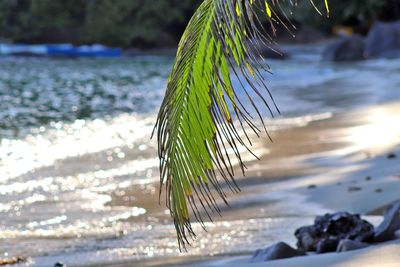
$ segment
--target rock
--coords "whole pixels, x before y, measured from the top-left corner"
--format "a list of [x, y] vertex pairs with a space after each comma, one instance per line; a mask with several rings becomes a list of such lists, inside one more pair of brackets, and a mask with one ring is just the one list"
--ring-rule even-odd
[[378, 188], [374, 190], [376, 191], [374, 192], [378, 193], [382, 193], [384, 191], [380, 188]]
[[388, 160], [389, 159], [393, 159], [397, 158], [396, 154], [395, 153], [391, 153], [387, 155]]
[[374, 228], [372, 224], [364, 220], [357, 214], [352, 214], [345, 212], [339, 212], [332, 214], [327, 214], [322, 217], [317, 217], [316, 222], [323, 230], [323, 232], [332, 236], [339, 237], [339, 239], [348, 239], [360, 241], [364, 241], [371, 240], [374, 232]]
[[339, 239], [335, 238], [325, 238], [327, 239], [323, 239], [318, 242], [316, 248], [316, 253], [321, 254], [319, 253], [335, 252], [339, 243]]
[[335, 251], [338, 244], [342, 239], [348, 239], [363, 242], [367, 242], [373, 239], [374, 233], [374, 227], [368, 222], [361, 219], [359, 215], [355, 215], [344, 212], [339, 212], [334, 214], [327, 214], [323, 216], [320, 216], [315, 219], [314, 225], [302, 227], [296, 230], [295, 235], [298, 241], [297, 244], [298, 248], [303, 251], [318, 251], [322, 252]]
[[355, 250], [364, 248], [369, 246], [369, 244], [362, 242], [346, 239], [344, 239], [340, 241], [337, 247], [336, 253], [337, 252], [343, 252]]
[[276, 244], [271, 246], [264, 249], [260, 249], [256, 251], [251, 260], [251, 262], [260, 262], [274, 260], [288, 258], [300, 256], [304, 256], [306, 255], [304, 252], [296, 250], [287, 244], [283, 242], [280, 242]]
[[316, 251], [317, 247], [321, 234], [321, 232], [316, 227], [312, 226], [306, 226], [300, 228], [295, 231], [295, 235], [298, 241], [297, 243], [297, 247], [303, 251]]
[[67, 267], [67, 265], [62, 262], [58, 262], [54, 264], [54, 267]]
[[368, 34], [366, 41], [365, 56], [368, 58], [391, 58], [400, 56], [400, 21], [398, 22], [385, 23], [383, 22], [378, 22], [373, 26]]
[[389, 207], [385, 213], [383, 222], [376, 228], [374, 235], [374, 242], [382, 242], [394, 239], [396, 237], [395, 235], [396, 231], [400, 230], [400, 200], [398, 201], [397, 201]]
[[365, 178], [366, 181], [371, 181], [373, 179], [369, 176], [368, 176], [366, 177]]
[[357, 34], [352, 36], [345, 36], [341, 37], [335, 42], [327, 47], [323, 54], [323, 59], [331, 61], [352, 61], [361, 60], [365, 59], [364, 55], [365, 45], [365, 39]]
[[361, 191], [363, 189], [360, 187], [354, 186], [350, 186], [349, 188], [348, 186], [348, 191], [351, 192]]
[[310, 185], [306, 188], [309, 189], [313, 189], [317, 188], [317, 186], [313, 184], [311, 185]]

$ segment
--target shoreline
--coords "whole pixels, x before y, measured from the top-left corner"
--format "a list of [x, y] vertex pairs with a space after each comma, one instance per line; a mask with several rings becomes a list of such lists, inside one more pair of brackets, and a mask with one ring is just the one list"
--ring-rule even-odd
[[[383, 113], [391, 114], [392, 121], [400, 121], [400, 103], [390, 103], [334, 115], [332, 118], [314, 121], [304, 127], [294, 128], [274, 132], [274, 143], [265, 143], [270, 152], [263, 156], [260, 161], [254, 161], [248, 164], [248, 171], [246, 177], [237, 178], [242, 191], [239, 195], [233, 193], [229, 196], [231, 207], [227, 209], [227, 213], [232, 212], [237, 215], [237, 206], [246, 207], [246, 203], [258, 203], [262, 205], [269, 202], [281, 202], [283, 206], [278, 210], [270, 213], [277, 217], [292, 215], [281, 211], [293, 205], [298, 206], [297, 213], [315, 216], [319, 212], [345, 210], [366, 215], [375, 210], [391, 203], [398, 199], [397, 193], [400, 188], [400, 169], [397, 162], [400, 155], [400, 126], [395, 126], [396, 129], [388, 129], [384, 126], [391, 126], [391, 123], [382, 123], [380, 119]], [[301, 213], [302, 209], [301, 205], [314, 205], [311, 213]], [[383, 134], [384, 142], [375, 142], [371, 139]], [[388, 154], [395, 152], [399, 157], [393, 159], [387, 159]], [[363, 134], [368, 135], [369, 130], [373, 135], [360, 138]], [[379, 200], [369, 198], [370, 194], [379, 198]], [[335, 197], [330, 197], [331, 192], [335, 192]], [[247, 210], [245, 217], [250, 217]], [[284, 204], [292, 199], [289, 205]], [[376, 121], [376, 113], [380, 114]], [[353, 207], [348, 203], [356, 203]], [[225, 212], [223, 219], [227, 217]]]
[[[304, 125], [291, 128], [283, 127], [272, 132], [273, 144], [265, 138], [258, 139], [255, 148], [264, 151], [260, 161], [247, 161], [248, 170], [245, 177], [236, 176], [241, 189], [241, 194], [228, 193], [229, 208], [221, 203], [222, 217], [214, 216], [214, 223], [206, 222], [208, 232], [203, 231], [199, 224], [193, 224], [197, 236], [186, 254], [179, 254], [175, 240], [175, 230], [164, 205], [157, 205], [158, 183], [131, 184], [125, 188], [123, 195], [118, 189], [109, 193], [110, 201], [105, 205], [111, 209], [134, 209], [125, 218], [121, 217], [116, 228], [107, 228], [110, 232], [102, 237], [87, 237], [81, 242], [72, 236], [61, 243], [59, 247], [45, 255], [38, 252], [29, 259], [34, 267], [43, 261], [47, 264], [62, 261], [76, 266], [159, 266], [167, 263], [173, 266], [197, 265], [206, 262], [222, 266], [221, 259], [231, 260], [240, 255], [250, 255], [257, 249], [271, 245], [279, 241], [284, 241], [294, 246], [295, 240], [293, 233], [297, 227], [310, 224], [316, 216], [329, 212], [346, 211], [367, 215], [374, 211], [373, 215], [380, 215], [376, 210], [398, 199], [400, 188], [400, 126], [392, 122], [400, 121], [400, 102], [379, 105], [333, 114], [331, 116], [311, 121]], [[76, 251], [72, 254], [66, 254], [63, 249], [66, 242], [74, 246], [85, 246], [89, 244], [96, 249], [96, 242], [102, 243], [105, 248], [87, 251]], [[84, 166], [87, 159], [78, 163], [70, 160], [56, 171]], [[136, 211], [135, 207], [142, 207], [146, 215], [128, 216]], [[12, 241], [25, 243], [30, 241], [22, 237]], [[49, 242], [45, 237], [36, 239], [36, 242]], [[397, 156], [389, 160], [388, 153], [393, 153]], [[121, 165], [119, 161], [114, 165], [117, 170]]]
[[[320, 169], [319, 173], [305, 176], [296, 180], [277, 182], [284, 184], [277, 190], [282, 196], [279, 201], [286, 202], [296, 194], [303, 196], [301, 205], [315, 205], [322, 210], [317, 216], [329, 212], [345, 211], [367, 215], [382, 215], [388, 205], [399, 199], [398, 193], [400, 189], [400, 168], [399, 164], [400, 152], [400, 127], [394, 125], [396, 121], [400, 121], [400, 103], [390, 103], [349, 112], [338, 114], [331, 119], [313, 122], [304, 128], [321, 128], [328, 131], [328, 136], [335, 136], [334, 140], [339, 141], [337, 146], [330, 146], [331, 142], [324, 143], [329, 148], [325, 151], [318, 151], [316, 156], [307, 159], [306, 162], [312, 162]], [[371, 246], [365, 249], [342, 253], [330, 253], [258, 263], [249, 263], [250, 255], [236, 259], [231, 257], [193, 266], [247, 266], [251, 267], [264, 266], [335, 266], [340, 263], [340, 266], [397, 266], [400, 256], [397, 252], [400, 247], [400, 239]], [[366, 136], [372, 132], [370, 145], [361, 138], [357, 140], [363, 129]], [[381, 121], [385, 114], [391, 114], [388, 122]], [[282, 241], [286, 242], [293, 241], [294, 235], [288, 240], [283, 237]], [[375, 142], [372, 137], [385, 139]], [[347, 139], [353, 141], [346, 143]], [[380, 255], [378, 260], [376, 254]], [[292, 201], [291, 205], [296, 201]]]
[[[247, 176], [237, 178], [242, 191], [238, 194], [229, 194], [228, 200], [231, 208], [225, 208], [221, 205], [223, 210], [222, 217], [216, 217], [215, 224], [222, 224], [226, 222], [233, 222], [237, 219], [244, 221], [280, 220], [287, 227], [292, 227], [280, 233], [280, 240], [293, 244], [294, 240], [293, 232], [298, 225], [290, 220], [303, 221], [312, 221], [314, 217], [328, 212], [347, 211], [364, 215], [381, 215], [385, 206], [398, 199], [400, 188], [400, 126], [396, 126], [393, 121], [400, 121], [400, 103], [387, 103], [344, 113], [335, 114], [330, 118], [314, 121], [305, 126], [280, 130], [273, 133], [274, 143], [264, 143], [269, 152], [262, 156], [260, 161], [249, 161]], [[99, 266], [158, 266], [170, 262], [170, 266], [197, 266], [205, 263], [217, 266], [233, 266], [236, 255], [248, 254], [250, 252], [230, 252], [207, 256], [194, 253], [184, 255], [136, 260], [127, 260], [120, 263], [104, 264]], [[193, 250], [198, 252], [199, 240], [213, 238], [212, 231], [213, 224], [209, 223], [208, 228], [211, 232], [209, 236], [198, 227], [198, 240], [193, 242]], [[382, 249], [384, 253], [399, 245], [396, 240], [394, 245], [383, 244], [370, 249]], [[263, 231], [256, 227], [261, 235], [269, 232], [268, 227], [273, 227], [279, 232], [279, 226], [268, 226]], [[302, 261], [318, 261], [318, 255], [304, 258]], [[276, 240], [265, 240], [262, 246], [272, 245]], [[347, 260], [347, 253], [341, 253], [338, 259]], [[327, 258], [334, 262], [335, 256], [323, 256], [322, 261]], [[389, 153], [394, 153], [397, 158], [389, 159]], [[354, 251], [355, 255], [362, 254], [364, 250]], [[388, 121], [381, 121], [387, 115]], [[296, 258], [289, 260], [296, 263]], [[268, 263], [274, 266], [275, 261]], [[378, 222], [381, 217], [375, 217]], [[247, 266], [259, 266], [253, 264]]]

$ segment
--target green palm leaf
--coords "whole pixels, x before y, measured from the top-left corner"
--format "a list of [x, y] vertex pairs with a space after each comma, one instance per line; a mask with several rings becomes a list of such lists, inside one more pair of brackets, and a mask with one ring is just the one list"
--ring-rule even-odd
[[[279, 112], [265, 84], [263, 72], [268, 71], [258, 49], [261, 43], [267, 45], [273, 43], [270, 36], [262, 34], [259, 14], [265, 14], [271, 23], [283, 23], [274, 11], [274, 7], [280, 8], [278, 1], [232, 0], [204, 0], [190, 21], [181, 39], [176, 56], [176, 61], [171, 72], [165, 96], [156, 122], [160, 163], [160, 196], [163, 184], [166, 188], [166, 203], [174, 220], [179, 244], [184, 246], [189, 243], [188, 237], [195, 236], [191, 226], [191, 212], [200, 224], [204, 213], [211, 220], [211, 213], [220, 211], [214, 196], [218, 196], [226, 203], [226, 195], [223, 189], [225, 183], [232, 191], [240, 191], [234, 179], [234, 171], [231, 157], [236, 158], [243, 173], [245, 169], [239, 147], [244, 147], [250, 152], [251, 141], [247, 132], [251, 131], [258, 135], [261, 131], [254, 122], [252, 114], [256, 114], [264, 126], [263, 118], [255, 103], [255, 98], [259, 98], [269, 110], [273, 117], [274, 111]], [[242, 94], [246, 97], [253, 111], [248, 110], [243, 103]], [[239, 134], [238, 128], [244, 132], [244, 138]], [[238, 86], [233, 86], [233, 80], [237, 81]], [[233, 156], [228, 154], [228, 150], [233, 151]]]

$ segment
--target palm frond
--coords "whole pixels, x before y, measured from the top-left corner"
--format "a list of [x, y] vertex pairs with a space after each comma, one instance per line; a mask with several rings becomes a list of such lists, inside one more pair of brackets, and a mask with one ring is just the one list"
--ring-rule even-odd
[[[174, 220], [179, 244], [184, 246], [189, 243], [188, 237], [196, 236], [191, 227], [191, 211], [198, 222], [203, 223], [202, 214], [206, 215], [211, 221], [211, 213], [220, 211], [215, 196], [219, 196], [227, 205], [226, 195], [223, 189], [225, 183], [232, 191], [240, 191], [234, 179], [233, 157], [237, 159], [243, 175], [246, 167], [242, 159], [239, 147], [243, 147], [250, 152], [251, 141], [248, 132], [254, 132], [257, 136], [263, 130], [268, 133], [265, 126], [261, 130], [255, 122], [254, 113], [264, 126], [263, 117], [254, 99], [259, 98], [272, 115], [279, 111], [267, 87], [263, 72], [269, 71], [259, 50], [261, 44], [270, 45], [274, 42], [270, 36], [262, 33], [262, 19], [259, 15], [265, 15], [272, 25], [276, 23], [284, 23], [274, 10], [280, 3], [276, 0], [204, 0], [190, 21], [179, 44], [175, 63], [171, 72], [165, 96], [156, 122], [160, 163], [160, 196], [163, 184], [166, 188], [166, 203]], [[243, 94], [251, 107], [244, 105]], [[233, 156], [228, 154], [228, 150], [233, 151]], [[233, 80], [237, 81], [238, 86], [234, 86]], [[243, 130], [244, 137], [238, 133]]]

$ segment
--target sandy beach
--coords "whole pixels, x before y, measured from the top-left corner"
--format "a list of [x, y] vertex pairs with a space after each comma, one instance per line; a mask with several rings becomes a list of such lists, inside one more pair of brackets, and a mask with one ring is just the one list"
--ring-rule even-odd
[[[335, 253], [283, 260], [260, 264], [248, 263], [252, 252], [257, 248], [265, 247], [281, 240], [294, 246], [296, 241], [293, 233], [297, 228], [310, 223], [314, 217], [328, 212], [347, 211], [363, 215], [376, 225], [381, 221], [384, 208], [389, 204], [399, 199], [400, 183], [400, 124], [400, 103], [394, 102], [331, 115], [327, 118], [314, 121], [302, 127], [279, 130], [273, 133], [273, 143], [266, 142], [265, 146], [268, 152], [258, 161], [249, 162], [247, 176], [238, 179], [242, 193], [229, 195], [230, 207], [221, 206], [223, 210], [222, 217], [216, 217], [216, 223], [206, 223], [209, 232], [205, 233], [196, 225], [198, 236], [187, 253], [180, 256], [136, 262], [136, 261], [121, 262], [119, 266], [129, 266], [133, 263], [138, 266], [188, 266], [351, 266], [396, 266], [400, 256], [394, 252], [400, 248], [400, 242], [396, 241], [357, 251], [339, 254]], [[224, 234], [234, 233], [235, 220], [246, 221], [254, 221], [254, 227], [250, 222], [248, 226], [257, 238], [249, 237], [248, 256], [237, 257], [236, 251], [217, 252], [215, 256], [196, 256], [204, 245], [216, 240]], [[233, 235], [229, 238], [244, 241], [243, 237]], [[221, 227], [227, 220], [232, 224], [222, 229]], [[160, 213], [163, 207], [155, 208]]]
[[[376, 225], [381, 221], [384, 208], [399, 198], [400, 184], [400, 124], [400, 102], [393, 102], [342, 112], [325, 114], [300, 126], [273, 130], [273, 143], [264, 138], [259, 140], [257, 149], [265, 152], [260, 160], [248, 161], [246, 177], [237, 176], [241, 192], [228, 194], [230, 208], [221, 203], [222, 216], [214, 216], [215, 222], [206, 222], [207, 233], [195, 222], [193, 226], [198, 235], [187, 252], [181, 253], [177, 250], [174, 229], [165, 206], [157, 203], [158, 182], [133, 184], [124, 187], [123, 195], [120, 190], [113, 190], [105, 207], [118, 210], [122, 207], [132, 207], [139, 215], [138, 206], [146, 211], [146, 216], [135, 216], [117, 217], [124, 222], [116, 225], [112, 229], [102, 226], [102, 237], [86, 237], [98, 248], [103, 242], [120, 243], [127, 249], [106, 250], [86, 263], [85, 251], [73, 255], [70, 259], [74, 266], [255, 266], [395, 266], [400, 258], [393, 252], [399, 249], [400, 243], [396, 241], [357, 251], [339, 254], [334, 253], [256, 264], [248, 263], [254, 250], [282, 241], [294, 246], [296, 242], [293, 232], [299, 227], [310, 224], [316, 216], [329, 212], [346, 211], [360, 214]], [[77, 158], [67, 160], [51, 168], [44, 169], [45, 172], [68, 170], [86, 164]], [[32, 261], [52, 263], [65, 260], [65, 254], [51, 256], [42, 256], [40, 250]], [[34, 237], [37, 244], [49, 244], [53, 239], [44, 232], [37, 232]], [[62, 245], [79, 246], [73, 238], [75, 234], [61, 233]], [[31, 238], [22, 236], [11, 240], [15, 245], [28, 244]], [[91, 155], [98, 162], [102, 157], [97, 154]], [[121, 163], [113, 163], [118, 170]], [[380, 255], [379, 260], [376, 265], [376, 255]], [[41, 169], [35, 174], [40, 178]], [[121, 148], [128, 153], [129, 148]], [[372, 265], [364, 265], [365, 261]]]
[[334, 266], [349, 267], [354, 266], [383, 267], [394, 267], [398, 266], [400, 260], [400, 256], [398, 252], [400, 248], [400, 240], [389, 242], [383, 244], [359, 250], [342, 253], [330, 253], [319, 255], [315, 255], [302, 257], [298, 257], [284, 260], [277, 260], [269, 262], [256, 263], [248, 264], [248, 257], [243, 257], [232, 260], [228, 260], [216, 262], [211, 262], [198, 266], [230, 266], [234, 267], [238, 266], [269, 267], [285, 267], [320, 266]]
[[[275, 183], [259, 191], [255, 187], [253, 192], [265, 193], [266, 201], [273, 199], [282, 205], [285, 214], [285, 205], [293, 206], [297, 202], [297, 210], [305, 206], [317, 206], [321, 212], [348, 211], [365, 215], [371, 214], [380, 215], [385, 206], [399, 199], [400, 181], [400, 171], [399, 158], [391, 159], [389, 154], [399, 155], [400, 151], [400, 105], [396, 103], [386, 104], [335, 116], [330, 119], [312, 123], [302, 129], [296, 129], [276, 134], [276, 141], [271, 147], [271, 156], [275, 159], [273, 152], [280, 153], [282, 148], [290, 153], [284, 159], [304, 157], [301, 161], [316, 173], [308, 174], [299, 179]], [[260, 263], [248, 264], [249, 257], [244, 257], [236, 263], [227, 261], [220, 261], [218, 266], [392, 266], [398, 266], [400, 259], [399, 253], [400, 241], [396, 241], [357, 251], [339, 254], [335, 253]], [[268, 156], [263, 158], [261, 162], [255, 164], [259, 167], [269, 165]], [[294, 237], [287, 236], [286, 242], [290, 242]], [[260, 176], [267, 175], [267, 170]], [[285, 146], [292, 148], [288, 150]]]
[[[253, 186], [243, 189], [244, 194], [263, 194], [265, 203], [274, 202], [281, 212], [274, 213], [279, 217], [290, 216], [291, 209], [295, 209], [299, 213], [310, 215], [305, 207], [313, 207], [313, 211], [322, 215], [326, 212], [347, 211], [364, 215], [372, 214], [380, 216], [387, 205], [399, 199], [400, 181], [400, 172], [399, 157], [393, 158], [389, 155], [399, 155], [400, 151], [400, 106], [397, 102], [388, 104], [336, 115], [329, 119], [314, 122], [305, 127], [277, 133], [274, 144], [269, 145], [271, 153], [255, 164], [249, 169], [259, 169], [258, 176], [263, 177], [268, 177], [268, 170], [270, 165], [283, 167], [289, 172], [297, 165], [288, 163], [292, 160], [296, 162], [302, 162], [300, 170], [301, 178], [286, 180], [270, 184]], [[246, 266], [372, 266], [398, 266], [399, 258], [400, 240], [357, 251], [338, 254], [334, 253], [274, 261], [266, 263], [249, 263], [249, 255], [238, 260], [223, 260], [199, 266]], [[282, 237], [282, 241], [294, 244], [293, 232], [299, 225], [294, 225], [288, 236]], [[271, 162], [271, 158], [285, 163]], [[376, 216], [376, 222], [382, 219]], [[283, 178], [286, 172], [281, 172]], [[284, 155], [284, 150], [289, 153]], [[263, 207], [263, 202], [258, 204]], [[281, 159], [277, 155], [283, 155]]]
[[[277, 74], [268, 78], [283, 115], [266, 121], [274, 142], [264, 136], [254, 139], [253, 151], [260, 156], [260, 162], [244, 152], [247, 169], [245, 178], [238, 169], [235, 175], [242, 192], [233, 194], [226, 188], [230, 208], [221, 202], [222, 217], [213, 213], [213, 222], [206, 222], [207, 233], [196, 223], [192, 224], [197, 236], [185, 254], [179, 251], [174, 227], [164, 203], [158, 204], [159, 177], [156, 140], [150, 140], [156, 114], [137, 108], [138, 113], [117, 113], [113, 116], [53, 123], [47, 126], [25, 128], [21, 120], [21, 137], [3, 139], [0, 145], [0, 153], [3, 157], [0, 163], [0, 191], [2, 198], [0, 205], [0, 252], [5, 258], [20, 257], [29, 259], [23, 265], [45, 267], [63, 262], [69, 266], [164, 266], [213, 265], [230, 266], [240, 257], [243, 265], [256, 250], [283, 241], [294, 247], [297, 243], [293, 234], [298, 227], [311, 224], [316, 216], [329, 212], [346, 211], [359, 213], [375, 224], [379, 224], [385, 206], [399, 198], [400, 182], [399, 158], [400, 154], [400, 117], [398, 60], [370, 61], [342, 65], [322, 63], [318, 53], [323, 47], [293, 47], [294, 58], [284, 61], [273, 61]], [[99, 89], [118, 98], [124, 98], [124, 91], [115, 88], [129, 80], [126, 90], [137, 103], [156, 106], [163, 95], [169, 61], [163, 57], [136, 62], [130, 61], [49, 61], [47, 66], [31, 58], [4, 64], [10, 69], [1, 79], [9, 81], [17, 68], [27, 65], [23, 82], [35, 86], [44, 86], [51, 82], [54, 86], [53, 90], [63, 92], [64, 83], [71, 80], [91, 88], [93, 73], [100, 76], [106, 73], [109, 83], [99, 83]], [[92, 105], [97, 108], [95, 114], [101, 114], [109, 98], [102, 98], [101, 93]], [[156, 73], [149, 84], [146, 77], [137, 85], [131, 79], [133, 72], [147, 77], [147, 73]], [[59, 101], [54, 100], [53, 106], [78, 97], [79, 93], [72, 90]], [[44, 67], [50, 75], [37, 80]], [[312, 260], [309, 256], [302, 261]]]

